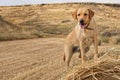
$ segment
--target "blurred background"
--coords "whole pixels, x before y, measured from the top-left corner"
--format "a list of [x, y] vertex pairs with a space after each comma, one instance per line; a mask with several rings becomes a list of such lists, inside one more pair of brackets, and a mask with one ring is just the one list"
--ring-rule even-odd
[[32, 4], [45, 4], [48, 3], [46, 4], [51, 3], [62, 3], [75, 2], [90, 2], [103, 3], [114, 3], [119, 4], [120, 2], [120, 0], [1, 0], [0, 2], [0, 6], [6, 6], [15, 5], [19, 5]]

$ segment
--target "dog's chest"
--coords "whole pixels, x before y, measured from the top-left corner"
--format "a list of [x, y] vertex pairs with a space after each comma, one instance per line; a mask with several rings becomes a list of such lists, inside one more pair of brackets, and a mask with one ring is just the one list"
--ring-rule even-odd
[[83, 37], [88, 38], [92, 38], [94, 36], [94, 32], [91, 30], [86, 30], [79, 28], [76, 30], [77, 34], [77, 38], [79, 39]]
[[90, 37], [86, 37], [82, 40], [82, 45], [83, 43], [84, 47], [88, 47], [92, 44], [93, 40], [94, 39]]
[[90, 46], [91, 45], [93, 41], [93, 37], [94, 33], [91, 31], [89, 31], [85, 32], [84, 29], [80, 29], [78, 30], [77, 31], [77, 36], [80, 42], [81, 40], [82, 42], [82, 44], [86, 47]]

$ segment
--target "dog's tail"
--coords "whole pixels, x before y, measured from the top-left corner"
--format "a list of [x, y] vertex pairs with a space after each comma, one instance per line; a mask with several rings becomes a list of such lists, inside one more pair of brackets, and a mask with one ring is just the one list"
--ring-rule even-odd
[[63, 55], [63, 59], [65, 62], [66, 57], [64, 52]]

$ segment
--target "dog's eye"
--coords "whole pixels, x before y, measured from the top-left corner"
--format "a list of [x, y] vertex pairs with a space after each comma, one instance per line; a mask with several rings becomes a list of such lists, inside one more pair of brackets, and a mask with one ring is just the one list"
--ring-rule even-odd
[[85, 13], [84, 16], [89, 15]]
[[77, 15], [80, 16], [80, 14]]

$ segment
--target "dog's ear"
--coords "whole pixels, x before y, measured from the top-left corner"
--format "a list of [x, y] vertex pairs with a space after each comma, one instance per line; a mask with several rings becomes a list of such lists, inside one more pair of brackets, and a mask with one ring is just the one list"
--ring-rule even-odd
[[88, 9], [89, 13], [89, 17], [90, 19], [94, 16], [94, 12], [90, 9]]
[[77, 13], [78, 9], [77, 9], [72, 13], [72, 17], [76, 20], [77, 20]]

